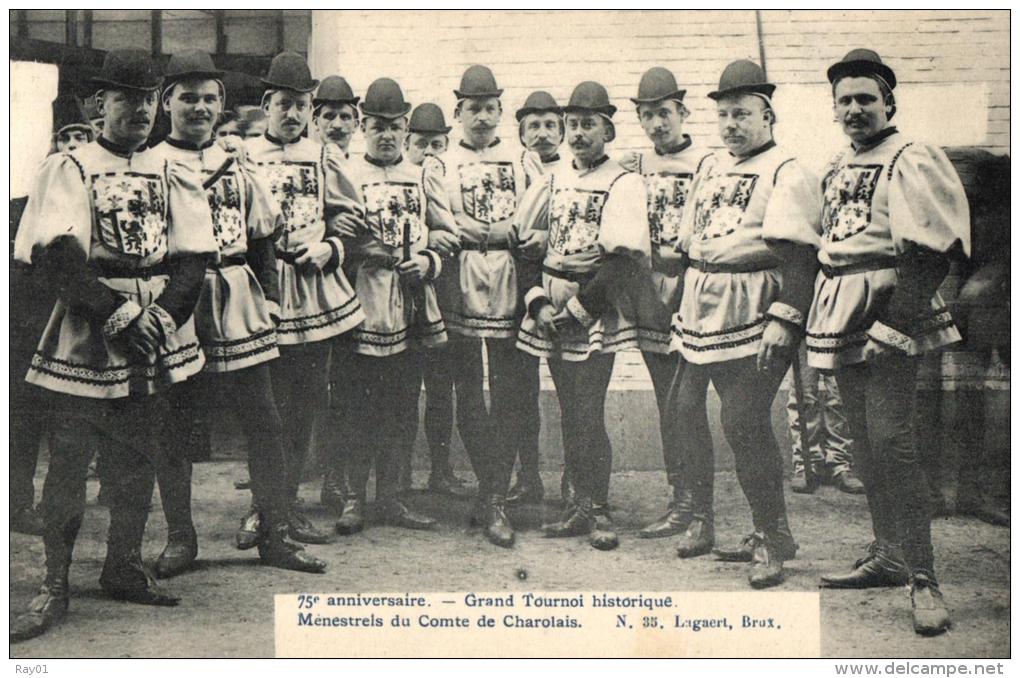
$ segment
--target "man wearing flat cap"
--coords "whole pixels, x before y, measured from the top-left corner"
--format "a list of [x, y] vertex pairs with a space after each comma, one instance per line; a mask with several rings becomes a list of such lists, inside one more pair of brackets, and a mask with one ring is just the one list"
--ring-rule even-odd
[[[249, 163], [239, 162], [214, 142], [213, 126], [224, 105], [223, 73], [216, 69], [208, 53], [189, 51], [171, 56], [164, 81], [162, 102], [172, 124], [169, 136], [151, 151], [186, 166], [203, 178], [220, 255], [219, 262], [207, 268], [195, 315], [197, 334], [206, 358], [205, 375], [171, 392], [176, 417], [168, 422], [166, 451], [156, 469], [168, 529], [168, 544], [156, 562], [156, 575], [166, 577], [188, 570], [197, 555], [198, 543], [191, 515], [191, 468], [188, 429], [196, 404], [211, 401], [228, 405], [246, 437], [252, 494], [264, 517], [257, 544], [262, 563], [288, 569], [321, 573], [325, 563], [305, 553], [299, 545], [287, 541], [287, 494], [282, 425], [272, 389], [269, 361], [279, 358], [274, 317], [279, 318], [279, 293], [274, 241], [280, 216], [278, 206]], [[213, 399], [199, 397], [194, 388], [219, 389], [224, 397]], [[221, 413], [212, 413], [211, 422], [222, 421]]]
[[264, 136], [245, 140], [246, 157], [256, 165], [256, 174], [267, 184], [282, 213], [282, 229], [276, 240], [280, 293], [280, 311], [276, 334], [281, 358], [271, 363], [273, 388], [283, 424], [289, 502], [288, 519], [290, 538], [305, 543], [325, 543], [329, 537], [314, 526], [301, 510], [297, 494], [302, 473], [311, 449], [320, 416], [327, 406], [330, 353], [334, 338], [348, 332], [365, 319], [354, 289], [341, 269], [345, 252], [336, 223], [339, 213], [338, 165], [346, 159], [332, 144], [323, 145], [301, 136], [311, 119], [313, 92], [320, 83], [313, 79], [303, 56], [288, 51], [274, 57], [267, 75], [262, 80], [267, 89], [261, 102], [269, 124]]
[[824, 200], [821, 212], [820, 271], [807, 325], [808, 365], [835, 372], [855, 445], [855, 457], [867, 494], [875, 540], [849, 574], [822, 577], [823, 587], [857, 588], [911, 585], [914, 630], [921, 635], [937, 635], [949, 627], [950, 619], [935, 576], [926, 483], [915, 446], [914, 423], [918, 355], [960, 340], [960, 335], [937, 290], [948, 270], [950, 252], [970, 253], [969, 208], [961, 181], [941, 148], [904, 138], [890, 122], [896, 111], [894, 92], [897, 82], [894, 71], [871, 49], [854, 49], [826, 71], [833, 90], [834, 115], [851, 143], [831, 161], [823, 181]]
[[351, 87], [344, 77], [332, 75], [323, 79], [312, 100], [313, 112], [313, 122], [317, 131], [319, 141], [324, 144], [331, 143], [337, 145], [346, 157], [349, 153], [350, 144], [357, 130], [359, 120], [357, 106], [360, 97], [355, 96]]
[[[538, 369], [536, 361], [515, 349], [514, 338], [521, 314], [515, 260], [510, 249], [509, 228], [525, 185], [525, 173], [517, 153], [495, 136], [502, 113], [501, 90], [491, 70], [479, 64], [467, 68], [455, 93], [457, 100], [455, 115], [460, 124], [462, 137], [441, 162], [446, 174], [434, 189], [427, 183], [430, 204], [457, 217], [453, 232], [445, 230], [444, 216], [437, 214], [434, 230], [430, 232], [430, 245], [451, 259], [451, 265], [438, 283], [440, 303], [451, 337], [448, 347], [456, 392], [460, 430], [479, 484], [479, 501], [474, 510], [474, 521], [483, 523], [488, 541], [502, 547], [511, 547], [515, 538], [504, 507], [518, 445], [530, 445], [533, 438], [522, 430], [522, 420], [530, 415], [522, 380]], [[491, 409], [487, 413], [483, 395], [482, 345], [487, 349]]]
[[53, 392], [58, 414], [50, 446], [50, 463], [42, 498], [46, 576], [39, 594], [11, 626], [11, 641], [37, 637], [65, 616], [69, 602], [68, 578], [74, 544], [83, 519], [87, 465], [98, 445], [104, 458], [100, 469], [110, 511], [107, 552], [99, 584], [110, 597], [147, 605], [174, 606], [180, 599], [160, 591], [141, 561], [141, 548], [154, 482], [153, 464], [167, 407], [160, 393], [200, 371], [204, 363], [191, 318], [207, 263], [215, 260], [217, 250], [208, 204], [198, 175], [151, 152], [138, 152], [150, 132], [158, 103], [161, 78], [147, 52], [115, 49], [107, 54], [95, 85], [104, 123], [102, 137], [71, 152], [50, 155], [37, 175], [15, 244], [15, 258], [36, 268], [55, 285], [59, 297], [30, 367], [26, 381]]
[[[343, 228], [348, 266], [367, 320], [346, 337], [345, 373], [341, 388], [352, 493], [335, 528], [339, 534], [353, 534], [363, 529], [367, 486], [371, 467], [376, 466], [376, 509], [384, 523], [408, 529], [429, 529], [435, 521], [408, 508], [400, 499], [400, 469], [410, 457], [418, 425], [418, 405], [421, 383], [421, 351], [443, 345], [448, 338], [432, 284], [442, 269], [441, 257], [428, 247], [428, 221], [434, 217], [423, 186], [428, 169], [410, 163], [402, 156], [410, 108], [398, 83], [386, 77], [372, 82], [360, 106], [366, 154], [343, 163], [340, 186], [353, 211], [360, 216], [361, 225]], [[448, 212], [444, 218], [449, 229], [455, 218]]]
[[[726, 148], [705, 164], [695, 177], [684, 209], [677, 247], [687, 258], [680, 309], [674, 321], [674, 339], [686, 363], [675, 394], [677, 416], [682, 423], [704, 415], [706, 385], [711, 380], [720, 396], [723, 432], [734, 452], [738, 477], [751, 509], [753, 531], [735, 548], [714, 551], [721, 560], [750, 562], [749, 583], [759, 589], [783, 582], [783, 561], [794, 558], [797, 549], [788, 524], [783, 489], [783, 463], [771, 426], [771, 404], [793, 355], [811, 301], [816, 259], [819, 194], [816, 179], [792, 156], [776, 145], [771, 132], [775, 119], [771, 98], [775, 85], [767, 82], [764, 71], [751, 60], [731, 62], [722, 73], [718, 89], [708, 95], [717, 105], [719, 131]], [[692, 519], [677, 548], [680, 558], [706, 554], [714, 544], [713, 496], [714, 458], [712, 447], [685, 435], [679, 437], [684, 480], [692, 490]]]
[[652, 152], [634, 153], [620, 163], [644, 177], [647, 196], [648, 220], [652, 250], [651, 285], [643, 286], [639, 306], [642, 321], [639, 339], [643, 358], [651, 378], [659, 411], [661, 440], [668, 482], [672, 489], [672, 497], [663, 516], [640, 531], [639, 536], [645, 538], [661, 538], [680, 534], [686, 529], [691, 518], [690, 491], [682, 485], [677, 437], [682, 431], [692, 445], [711, 447], [705, 408], [680, 424], [669, 407], [670, 386], [683, 364], [678, 352], [670, 352], [670, 320], [679, 310], [682, 291], [682, 255], [676, 250], [683, 211], [694, 176], [713, 155], [695, 145], [691, 137], [683, 132], [683, 125], [689, 113], [683, 102], [686, 91], [679, 87], [672, 72], [662, 67], [652, 67], [641, 76], [636, 97], [630, 98], [636, 107], [639, 123], [653, 146]]
[[561, 520], [543, 527], [546, 537], [588, 536], [590, 545], [599, 550], [613, 550], [620, 544], [609, 510], [612, 451], [605, 423], [604, 405], [617, 351], [638, 347], [637, 315], [630, 292], [641, 276], [648, 276], [650, 249], [644, 183], [639, 175], [627, 171], [605, 154], [605, 147], [615, 139], [614, 113], [605, 86], [588, 80], [576, 86], [565, 109], [566, 139], [574, 158], [531, 186], [522, 201], [514, 226], [522, 243], [537, 235], [543, 246], [539, 266], [527, 267], [526, 315], [518, 333], [517, 348], [534, 356], [547, 358], [562, 413], [562, 434], [567, 473], [573, 494]]

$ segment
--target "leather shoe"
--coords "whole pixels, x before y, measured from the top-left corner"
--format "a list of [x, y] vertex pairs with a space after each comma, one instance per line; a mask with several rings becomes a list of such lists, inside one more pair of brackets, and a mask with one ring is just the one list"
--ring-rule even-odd
[[342, 513], [340, 518], [335, 525], [336, 532], [341, 535], [353, 535], [363, 530], [365, 525], [363, 501], [357, 498], [348, 498], [343, 507]]
[[506, 515], [504, 501], [500, 498], [493, 498], [490, 503], [484, 533], [490, 543], [503, 548], [511, 548], [516, 540], [513, 528]]
[[385, 524], [397, 527], [414, 530], [429, 530], [435, 525], [436, 521], [431, 518], [415, 512], [410, 509], [401, 502], [397, 500], [391, 500], [382, 507], [382, 519]]
[[856, 589], [903, 586], [909, 583], [909, 574], [904, 563], [896, 560], [879, 549], [872, 547], [869, 554], [864, 558], [857, 561], [852, 571], [845, 575], [822, 575], [821, 580], [821, 586], [825, 588], [837, 588]]
[[235, 535], [236, 546], [240, 550], [247, 550], [253, 548], [258, 544], [260, 537], [262, 517], [258, 508], [252, 506], [249, 511], [242, 519], [239, 527]]
[[780, 584], [784, 581], [783, 565], [785, 561], [795, 557], [797, 547], [790, 538], [782, 535], [772, 534], [760, 535], [756, 533], [753, 536], [755, 540], [751, 565], [748, 575], [748, 579], [751, 586], [756, 589], [768, 588]]
[[320, 491], [320, 504], [335, 511], [342, 512], [345, 502], [345, 498], [342, 486], [338, 481], [337, 474], [331, 470], [324, 473], [323, 484]]
[[329, 540], [329, 536], [313, 525], [309, 519], [299, 507], [299, 505], [296, 501], [287, 512], [288, 536], [293, 540], [301, 543], [312, 544], [327, 544]]
[[550, 538], [561, 538], [587, 535], [592, 532], [594, 525], [594, 520], [590, 503], [577, 502], [573, 507], [572, 512], [568, 509], [560, 522], [543, 525], [542, 530], [545, 537]]
[[10, 642], [19, 642], [40, 636], [50, 628], [58, 623], [66, 616], [69, 605], [69, 595], [66, 587], [49, 587], [44, 585], [40, 590], [37, 596], [32, 599], [27, 610], [15, 618], [10, 627], [9, 638]]
[[42, 536], [44, 527], [42, 519], [37, 509], [34, 507], [29, 506], [11, 512], [10, 523], [10, 529], [15, 532], [35, 536]]
[[753, 533], [744, 537], [736, 548], [716, 548], [712, 549], [712, 553], [716, 556], [718, 560], [726, 562], [751, 562], [753, 559], [754, 549], [757, 543], [758, 536]]
[[289, 570], [310, 573], [324, 573], [327, 567], [326, 562], [309, 554], [298, 544], [288, 541], [285, 537], [287, 529], [286, 524], [270, 529], [259, 542], [258, 549], [261, 563], [268, 566]]
[[686, 530], [692, 519], [692, 515], [689, 505], [686, 509], [677, 500], [670, 502], [667, 512], [657, 521], [641, 529], [637, 535], [641, 538], [663, 538], [681, 534]]
[[711, 551], [714, 544], [714, 522], [709, 518], [694, 517], [681, 537], [677, 545], [677, 555], [681, 558], [690, 558], [703, 555]]
[[517, 481], [507, 494], [506, 502], [512, 504], [540, 504], [544, 498], [544, 489], [541, 478], [536, 477], [526, 481], [520, 478]]
[[175, 531], [168, 534], [167, 544], [155, 563], [154, 571], [157, 578], [168, 578], [184, 572], [191, 567], [197, 557], [198, 551], [197, 536], [193, 528], [189, 531]]
[[448, 476], [440, 473], [432, 473], [429, 477], [427, 487], [430, 492], [437, 494], [458, 497], [463, 497], [468, 495], [463, 488], [462, 484], [456, 484], [451, 481]]
[[913, 611], [913, 626], [916, 633], [925, 636], [933, 636], [945, 632], [951, 624], [947, 608], [940, 590], [936, 581], [924, 573], [915, 573], [911, 590], [911, 596]]
[[821, 483], [820, 476], [817, 471], [811, 475], [809, 480], [803, 469], [796, 470], [791, 479], [791, 491], [800, 494], [812, 494], [817, 490]]
[[598, 550], [607, 551], [616, 549], [619, 545], [619, 539], [611, 515], [607, 509], [603, 509], [594, 511], [594, 524], [590, 536], [590, 543], [592, 547]]
[[108, 560], [104, 565], [99, 581], [100, 585], [107, 595], [116, 600], [145, 605], [173, 607], [179, 604], [180, 598], [164, 591], [159, 587], [153, 577], [140, 562], [122, 562], [111, 565]]
[[864, 485], [851, 470], [848, 469], [832, 475], [832, 484], [839, 490], [848, 494], [864, 494], [866, 491]]

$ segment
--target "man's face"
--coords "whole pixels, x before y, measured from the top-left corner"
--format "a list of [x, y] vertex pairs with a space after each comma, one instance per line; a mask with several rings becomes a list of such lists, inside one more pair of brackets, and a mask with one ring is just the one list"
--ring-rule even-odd
[[407, 157], [410, 162], [416, 165], [421, 165], [426, 157], [437, 157], [445, 153], [448, 147], [448, 135], [439, 133], [425, 134], [413, 132], [407, 136], [404, 146], [407, 152]]
[[244, 136], [246, 138], [260, 137], [264, 135], [268, 128], [268, 122], [266, 118], [259, 118], [259, 119], [249, 122], [245, 131]]
[[164, 108], [171, 117], [171, 133], [174, 137], [201, 143], [211, 138], [213, 126], [223, 107], [220, 85], [214, 80], [179, 81], [168, 91], [164, 98]]
[[57, 135], [56, 142], [56, 147], [59, 152], [70, 152], [90, 142], [90, 135], [86, 130], [79, 128], [70, 128], [62, 131]]
[[104, 128], [103, 135], [112, 142], [131, 148], [136, 148], [146, 140], [154, 121], [159, 98], [157, 90], [106, 90], [98, 100], [99, 109], [104, 118]]
[[743, 157], [765, 144], [771, 139], [771, 111], [762, 99], [753, 95], [743, 94], [720, 99], [717, 103], [719, 131], [724, 143], [733, 155]]
[[878, 82], [868, 77], [846, 77], [837, 82], [834, 92], [834, 112], [845, 134], [854, 142], [862, 142], [872, 137], [888, 126], [891, 109], [884, 99]]
[[[279, 90], [272, 93], [266, 102], [263, 109], [268, 119], [268, 131], [274, 136], [284, 141], [292, 141], [298, 137], [308, 124], [311, 111], [311, 93], [300, 93], [288, 90]], [[250, 129], [248, 136], [253, 136]]]
[[580, 164], [587, 166], [600, 159], [604, 154], [604, 150], [608, 135], [608, 124], [602, 116], [592, 113], [567, 113], [565, 118], [566, 138], [571, 151]]
[[645, 133], [656, 148], [664, 149], [679, 144], [682, 139], [682, 128], [685, 117], [683, 108], [680, 102], [673, 100], [669, 100], [645, 104], [639, 104], [637, 110], [639, 121]]
[[560, 116], [553, 112], [529, 113], [521, 121], [523, 144], [527, 149], [536, 153], [545, 161], [555, 155], [559, 145], [563, 142], [562, 124]]
[[484, 138], [492, 134], [499, 123], [502, 111], [500, 100], [496, 97], [485, 97], [483, 98], [471, 98], [463, 101], [459, 110], [459, 116], [465, 137], [473, 139]]
[[225, 123], [216, 129], [216, 135], [218, 138], [222, 138], [230, 136], [235, 136], [240, 137], [242, 136], [238, 126], [237, 121], [232, 120]]
[[401, 149], [406, 133], [407, 121], [405, 117], [389, 120], [373, 116], [365, 118], [362, 125], [362, 130], [365, 136], [367, 154], [376, 160], [386, 163], [394, 162], [400, 157]]
[[358, 116], [354, 107], [349, 104], [324, 103], [320, 107], [314, 121], [322, 143], [330, 142], [338, 144], [343, 149], [347, 149], [358, 126]]

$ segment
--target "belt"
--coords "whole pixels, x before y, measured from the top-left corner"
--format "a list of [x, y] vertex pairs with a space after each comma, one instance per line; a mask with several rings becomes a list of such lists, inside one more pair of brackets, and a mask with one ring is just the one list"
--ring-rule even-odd
[[461, 249], [465, 251], [477, 251], [484, 254], [488, 251], [507, 251], [511, 248], [508, 242], [483, 242], [479, 243], [471, 242], [463, 242], [461, 245]]
[[879, 270], [896, 268], [897, 264], [897, 259], [893, 256], [881, 256], [855, 263], [841, 266], [832, 266], [824, 264], [821, 265], [821, 270], [826, 277], [830, 278], [857, 273]]
[[130, 278], [149, 279], [156, 276], [169, 275], [170, 271], [168, 263], [164, 260], [150, 266], [144, 267], [137, 267], [123, 266], [110, 262], [93, 262], [92, 266], [97, 269], [99, 276], [107, 278]]
[[552, 277], [561, 279], [580, 284], [584, 284], [594, 278], [597, 273], [593, 271], [587, 272], [570, 272], [564, 271], [543, 265], [541, 270]]
[[730, 264], [710, 263], [702, 260], [688, 259], [688, 265], [693, 268], [706, 273], [746, 273], [776, 269], [778, 265], [774, 262], [754, 262], [742, 264]]
[[233, 266], [245, 265], [247, 262], [244, 256], [240, 255], [233, 255], [229, 256], [222, 256], [219, 262], [211, 262], [207, 265], [209, 269], [220, 269]]

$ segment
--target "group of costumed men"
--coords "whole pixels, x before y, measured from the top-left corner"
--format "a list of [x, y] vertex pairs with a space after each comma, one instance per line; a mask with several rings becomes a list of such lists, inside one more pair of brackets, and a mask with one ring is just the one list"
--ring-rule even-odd
[[[262, 564], [320, 574], [327, 564], [300, 546], [329, 540], [302, 512], [297, 489], [323, 412], [336, 414], [342, 443], [332, 449], [321, 497], [341, 512], [334, 530], [346, 536], [366, 528], [369, 474], [376, 470], [375, 521], [410, 529], [429, 529], [435, 521], [403, 503], [423, 382], [433, 490], [456, 489], [448, 452], [454, 416], [479, 486], [471, 518], [493, 545], [510, 548], [516, 540], [506, 501], [538, 502], [539, 359], [548, 364], [562, 412], [564, 513], [542, 530], [547, 537], [586, 536], [597, 550], [620, 544], [609, 508], [612, 453], [603, 410], [617, 352], [640, 349], [655, 389], [670, 497], [666, 514], [639, 532], [642, 538], [678, 537], [677, 555], [747, 562], [753, 588], [775, 587], [798, 550], [784, 502], [782, 459], [770, 423], [770, 406], [802, 339], [811, 366], [833, 373], [843, 396], [873, 523], [874, 541], [848, 573], [821, 577], [823, 587], [911, 586], [914, 631], [938, 635], [951, 623], [934, 572], [928, 505], [911, 426], [918, 355], [960, 339], [936, 292], [953, 251], [969, 252], [969, 208], [960, 182], [941, 149], [903, 138], [894, 126], [896, 76], [874, 51], [858, 48], [828, 69], [835, 116], [850, 141], [819, 178], [774, 141], [773, 85], [758, 65], [745, 59], [727, 65], [713, 93], [723, 150], [712, 152], [683, 133], [685, 92], [666, 68], [644, 73], [632, 103], [653, 149], [611, 160], [617, 110], [601, 83], [581, 82], [562, 107], [548, 92], [533, 92], [516, 114], [522, 148], [498, 138], [504, 93], [489, 68], [475, 64], [463, 74], [453, 115], [462, 133], [453, 146], [441, 108], [427, 102], [414, 110], [392, 78], [375, 79], [361, 100], [339, 75], [315, 81], [303, 57], [287, 52], [273, 59], [262, 104], [269, 126], [262, 137], [217, 142], [213, 126], [224, 105], [222, 75], [203, 52], [176, 54], [162, 77], [144, 52], [110, 51], [94, 86], [104, 130], [96, 140], [48, 157], [37, 176], [15, 241], [15, 257], [51, 286], [58, 298], [29, 367], [27, 382], [55, 393], [56, 414], [41, 508], [47, 572], [39, 594], [11, 626], [12, 641], [38, 636], [67, 615], [72, 552], [84, 512], [86, 471], [97, 450], [111, 519], [100, 585], [109, 597], [147, 605], [178, 605], [141, 564], [142, 539], [156, 479], [168, 525], [168, 543], [154, 566], [160, 578], [188, 570], [199, 550], [191, 512], [191, 463], [186, 432], [195, 387], [221, 389], [246, 438], [253, 503], [237, 535], [238, 548], [257, 548]], [[750, 511], [751, 532], [733, 547], [715, 548], [713, 508], [714, 456], [705, 406], [710, 382], [720, 396], [722, 425]], [[170, 114], [171, 134], [154, 147], [144, 145], [158, 107]], [[350, 155], [350, 141], [360, 130], [365, 154]], [[483, 346], [487, 361], [489, 405], [483, 396]]]

